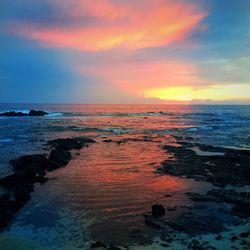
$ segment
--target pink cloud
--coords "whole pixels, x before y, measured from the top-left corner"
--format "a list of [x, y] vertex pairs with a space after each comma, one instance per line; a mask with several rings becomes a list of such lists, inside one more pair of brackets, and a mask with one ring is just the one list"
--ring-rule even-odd
[[[176, 42], [184, 42], [194, 30], [201, 28], [200, 22], [207, 14], [203, 11], [198, 9], [196, 5], [178, 0], [177, 1], [163, 0], [126, 1], [118, 3], [110, 0], [98, 0], [94, 1], [84, 0], [80, 1], [76, 0], [57, 0], [52, 3], [67, 17], [70, 23], [70, 19], [74, 20], [74, 24], [70, 25], [64, 25], [57, 27], [50, 27], [35, 23], [12, 27], [13, 32], [29, 39], [37, 41], [43, 46], [62, 48], [68, 48], [87, 51], [94, 51], [105, 50], [113, 48], [133, 48], [131, 49], [161, 46], [167, 45]], [[89, 24], [81, 25], [80, 24], [83, 17], [90, 17], [98, 21]]]
[[128, 93], [139, 96], [143, 96], [143, 93], [148, 90], [154, 88], [161, 88], [175, 86], [184, 86], [201, 87], [204, 82], [198, 76], [198, 69], [195, 65], [179, 62], [169, 62], [169, 63], [161, 61], [128, 61], [130, 62], [108, 61], [104, 60], [97, 63], [80, 66], [75, 66], [74, 70], [80, 73], [78, 74], [91, 76], [101, 82], [119, 87]]

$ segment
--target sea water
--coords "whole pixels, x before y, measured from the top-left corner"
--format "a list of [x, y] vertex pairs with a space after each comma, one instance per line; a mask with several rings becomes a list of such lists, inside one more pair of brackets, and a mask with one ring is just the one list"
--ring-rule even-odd
[[[31, 199], [18, 213], [10, 225], [0, 236], [0, 244], [16, 249], [83, 249], [88, 248], [91, 241], [100, 240], [108, 244], [113, 243], [118, 245], [144, 243], [156, 236], [156, 232], [145, 225], [143, 214], [151, 209], [151, 204], [160, 203], [167, 207], [178, 207], [186, 205], [190, 202], [185, 196], [185, 192], [210, 189], [211, 185], [207, 183], [154, 173], [163, 161], [171, 157], [161, 147], [167, 144], [176, 144], [176, 137], [185, 138], [192, 141], [217, 146], [250, 149], [250, 106], [180, 105], [115, 105], [21, 104], [0, 104], [0, 112], [11, 111], [19, 111], [26, 112], [30, 109], [39, 109], [49, 112], [49, 116], [39, 117], [0, 117], [0, 176], [5, 176], [11, 173], [10, 160], [26, 154], [41, 153], [46, 152], [46, 143], [49, 139], [83, 136], [93, 138], [97, 142], [75, 153], [73, 160], [65, 167], [52, 172], [48, 176], [50, 180], [43, 185], [37, 185]], [[173, 196], [168, 199], [163, 195], [170, 192]], [[173, 212], [168, 216], [173, 217], [178, 216], [178, 212]], [[136, 236], [136, 232], [140, 232], [140, 236]], [[103, 142], [110, 139], [112, 142]]]

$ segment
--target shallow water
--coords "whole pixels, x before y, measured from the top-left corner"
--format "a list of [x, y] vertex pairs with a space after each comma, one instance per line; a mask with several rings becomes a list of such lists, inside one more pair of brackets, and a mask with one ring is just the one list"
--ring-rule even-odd
[[[156, 174], [154, 169], [170, 156], [160, 147], [165, 144], [177, 143], [172, 135], [191, 137], [195, 141], [220, 146], [244, 148], [250, 148], [249, 140], [250, 124], [250, 106], [176, 106], [154, 105], [18, 105], [0, 105], [0, 112], [9, 110], [40, 109], [51, 112], [48, 117], [22, 117], [0, 118], [0, 152], [2, 156], [0, 163], [0, 175], [4, 176], [11, 172], [8, 161], [21, 155], [43, 151], [46, 140], [62, 137], [86, 136], [96, 139], [96, 143], [75, 153], [74, 159], [65, 167], [49, 174], [51, 180], [42, 186], [38, 185], [29, 203], [17, 214], [15, 219], [8, 229], [0, 236], [0, 242], [10, 243], [14, 237], [20, 248], [23, 244], [24, 249], [63, 249], [75, 249], [88, 247], [89, 241], [95, 240], [122, 245], [132, 243], [144, 242], [154, 237], [156, 232], [145, 225], [142, 214], [150, 210], [152, 204], [160, 203], [168, 207], [186, 205], [190, 202], [183, 193], [190, 191], [204, 191], [211, 187], [209, 184], [186, 179]], [[172, 218], [178, 215], [176, 211], [167, 213], [167, 217]], [[164, 197], [167, 192], [174, 193], [172, 197]], [[104, 139], [114, 140], [112, 142], [103, 142]], [[116, 143], [125, 139], [125, 143]]]

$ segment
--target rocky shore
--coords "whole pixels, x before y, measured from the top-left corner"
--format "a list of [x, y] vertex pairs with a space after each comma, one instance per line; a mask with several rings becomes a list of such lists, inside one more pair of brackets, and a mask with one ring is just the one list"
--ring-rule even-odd
[[156, 171], [170, 175], [171, 175], [189, 178], [193, 178], [197, 180], [206, 181], [211, 182], [214, 186], [224, 187], [228, 184], [240, 186], [250, 185], [250, 150], [241, 150], [218, 147], [203, 144], [178, 141], [178, 146], [167, 145], [163, 147], [169, 155], [173, 158], [164, 162]]
[[49, 154], [42, 154], [26, 155], [14, 160], [9, 161], [13, 168], [13, 174], [0, 179], [0, 187], [3, 194], [0, 196], [0, 231], [7, 227], [14, 215], [29, 201], [31, 192], [33, 192], [35, 183], [43, 184], [48, 180], [46, 177], [46, 173], [67, 165], [72, 158], [71, 150], [78, 150], [86, 146], [90, 143], [94, 143], [95, 141], [91, 139], [83, 137], [73, 138], [59, 139], [48, 141], [47, 146], [49, 149]]
[[[167, 145], [163, 147], [171, 157], [162, 164], [155, 172], [159, 173], [177, 176], [184, 178], [192, 178], [198, 181], [207, 181], [220, 188], [214, 188], [205, 193], [186, 193], [189, 199], [193, 201], [193, 206], [178, 207], [172, 210], [166, 209], [167, 213], [175, 210], [179, 211], [178, 215], [172, 219], [166, 219], [163, 212], [160, 217], [155, 215], [153, 207], [151, 212], [144, 214], [145, 224], [159, 231], [163, 242], [169, 247], [177, 241], [182, 239], [178, 238], [179, 234], [189, 235], [193, 240], [181, 240], [187, 249], [217, 249], [211, 246], [209, 242], [202, 241], [204, 235], [213, 234], [215, 242], [222, 240], [220, 233], [228, 231], [230, 226], [245, 225], [249, 225], [250, 209], [250, 192], [244, 189], [250, 185], [250, 151], [233, 149], [218, 147], [196, 143], [181, 141], [177, 138], [177, 145]], [[233, 249], [249, 249], [250, 243], [250, 231], [239, 232], [239, 235], [232, 233], [227, 240], [229, 245], [231, 243]], [[173, 196], [167, 194], [166, 199]], [[238, 247], [234, 246], [237, 241]], [[201, 240], [196, 240], [198, 236]], [[240, 189], [244, 191], [236, 191]], [[166, 208], [161, 208], [162, 211]]]
[[[176, 137], [176, 143], [163, 146], [169, 157], [156, 169], [156, 173], [177, 176], [183, 178], [190, 178], [200, 181], [209, 182], [213, 185], [212, 189], [204, 193], [196, 192], [188, 192], [184, 194], [192, 202], [186, 206], [175, 207], [152, 204], [151, 211], [141, 214], [146, 226], [157, 232], [160, 239], [160, 246], [164, 248], [177, 249], [173, 247], [178, 243], [184, 249], [218, 249], [205, 238], [211, 235], [213, 242], [226, 241], [234, 249], [250, 249], [250, 232], [246, 229], [249, 224], [250, 209], [250, 192], [245, 187], [250, 185], [250, 151], [212, 146], [183, 140]], [[78, 150], [96, 141], [85, 137], [57, 139], [46, 142], [49, 154], [36, 154], [23, 156], [10, 162], [13, 168], [13, 174], [0, 179], [0, 188], [3, 193], [0, 197], [0, 231], [6, 228], [15, 215], [28, 201], [36, 183], [44, 184], [47, 180], [46, 176], [47, 172], [66, 166], [72, 158], [72, 150]], [[102, 140], [103, 143], [113, 142], [119, 145], [135, 141], [158, 142], [148, 137], [138, 139], [134, 138], [126, 138], [119, 141], [108, 139]], [[89, 245], [90, 249], [105, 249], [114, 250], [125, 249], [121, 246], [116, 246], [97, 241]], [[245, 227], [237, 233], [230, 231], [229, 227], [236, 227], [241, 225]], [[172, 198], [175, 194], [166, 193], [164, 196], [166, 200]], [[136, 237], [145, 237], [139, 231], [134, 233]], [[153, 243], [145, 240], [145, 245]], [[223, 234], [229, 231], [227, 237]], [[167, 216], [172, 213], [175, 216]]]

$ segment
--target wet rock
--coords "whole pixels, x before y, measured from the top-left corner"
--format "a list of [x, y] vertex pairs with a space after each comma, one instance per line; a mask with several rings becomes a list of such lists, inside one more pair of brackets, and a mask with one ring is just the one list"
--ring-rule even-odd
[[22, 168], [24, 168], [32, 164], [37, 163], [42, 163], [46, 162], [47, 159], [45, 154], [35, 154], [31, 155], [28, 155], [22, 156], [17, 159], [13, 160], [10, 160], [10, 164], [14, 167], [14, 170], [18, 170]]
[[241, 217], [246, 218], [244, 217], [249, 217], [250, 215], [250, 205], [246, 203], [240, 203], [236, 204], [232, 209], [232, 212], [238, 216]]
[[60, 149], [69, 151], [70, 150], [76, 149], [80, 149], [85, 146], [89, 143], [94, 143], [95, 141], [91, 139], [84, 137], [76, 137], [78, 138], [73, 138], [57, 139], [48, 141], [47, 145], [55, 149]]
[[106, 140], [102, 140], [102, 142], [109, 143], [109, 142], [113, 142], [113, 140], [109, 139], [104, 139]]
[[217, 240], [220, 240], [224, 238], [220, 235], [218, 235], [214, 238]]
[[72, 157], [71, 153], [65, 150], [61, 149], [56, 149], [52, 150], [49, 156], [49, 165], [48, 169], [51, 170], [67, 165], [72, 158]]
[[48, 115], [48, 113], [44, 111], [38, 110], [39, 111], [34, 110], [30, 110], [29, 115], [30, 116], [43, 116]]
[[177, 208], [178, 207], [167, 207], [167, 211], [175, 211]]
[[151, 215], [144, 214], [144, 218], [145, 224], [152, 227], [156, 229], [163, 229], [164, 227], [164, 225], [162, 221], [158, 220], [154, 217]]
[[16, 201], [26, 202], [30, 199], [30, 195], [31, 189], [27, 188], [23, 186], [18, 186], [20, 187], [17, 187], [14, 191], [13, 195]]
[[172, 197], [174, 195], [171, 193], [167, 193], [163, 196], [168, 197]]
[[10, 165], [12, 165], [16, 175], [20, 177], [25, 176], [25, 178], [34, 180], [35, 178], [39, 183], [39, 179], [42, 182], [46, 173], [46, 170], [48, 165], [48, 161], [45, 154], [36, 154], [32, 155], [28, 155], [17, 158], [19, 159], [12, 160], [10, 161]]
[[13, 219], [13, 213], [12, 211], [7, 208], [9, 207], [4, 206], [0, 203], [1, 204], [0, 209], [0, 215], [1, 213], [0, 220], [0, 231], [6, 227], [8, 225], [9, 221]]
[[92, 243], [90, 248], [92, 249], [99, 248], [106, 248], [106, 245], [103, 243], [99, 241], [98, 241], [94, 243]]
[[243, 232], [238, 235], [243, 238], [248, 238], [250, 235], [250, 231], [246, 231], [248, 232]]
[[233, 242], [239, 239], [237, 236], [232, 236], [230, 240], [232, 242]]
[[[178, 142], [181, 146], [166, 145], [163, 147], [169, 154], [173, 155], [173, 158], [164, 162], [157, 170], [159, 172], [177, 176], [185, 176], [188, 178], [195, 178], [198, 180], [207, 181], [219, 186], [223, 187], [228, 184], [237, 185], [250, 185], [250, 150], [244, 150], [228, 149], [220, 147], [215, 147], [208, 145], [195, 143], [183, 142]], [[192, 148], [197, 148], [197, 147], [205, 153], [202, 155], [197, 155]], [[222, 155], [216, 155], [219, 151]]]
[[163, 247], [168, 248], [170, 245], [166, 243], [159, 244]]
[[26, 178], [21, 176], [21, 177], [20, 179], [20, 175], [18, 175], [14, 173], [15, 174], [12, 174], [8, 176], [4, 177], [0, 179], [0, 186], [6, 188], [10, 189], [20, 185], [24, 185], [26, 182]]
[[247, 245], [249, 243], [245, 240], [242, 240], [240, 244], [241, 245]]
[[27, 116], [27, 114], [20, 112], [11, 111], [9, 112], [0, 113], [0, 116], [12, 117], [19, 116]]
[[170, 220], [166, 222], [169, 226], [178, 231], [186, 233], [190, 235], [197, 235], [207, 233], [218, 233], [224, 230], [225, 228], [221, 221], [211, 215], [195, 214], [188, 213], [184, 213], [174, 220]]
[[106, 250], [121, 250], [121, 248], [111, 245], [110, 245], [108, 249]]
[[8, 112], [0, 113], [0, 116], [10, 117], [14, 117], [29, 116], [43, 116], [48, 115], [48, 113], [44, 111], [38, 110], [39, 111], [34, 110], [30, 110], [29, 113], [18, 112], [12, 111]]
[[207, 201], [216, 201], [220, 200], [212, 195], [204, 194], [202, 194], [190, 192], [185, 193], [190, 197], [188, 198], [194, 201], [202, 201], [200, 202]]
[[154, 204], [153, 206], [152, 204], [152, 215], [158, 217], [158, 216], [162, 216], [165, 215], [166, 211], [164, 207], [162, 205], [158, 204]]
[[199, 241], [195, 239], [193, 239], [188, 245], [188, 249], [198, 250], [202, 250], [206, 248], [203, 248]]
[[218, 235], [214, 238], [217, 240], [221, 240], [222, 238], [222, 236], [220, 235]]

